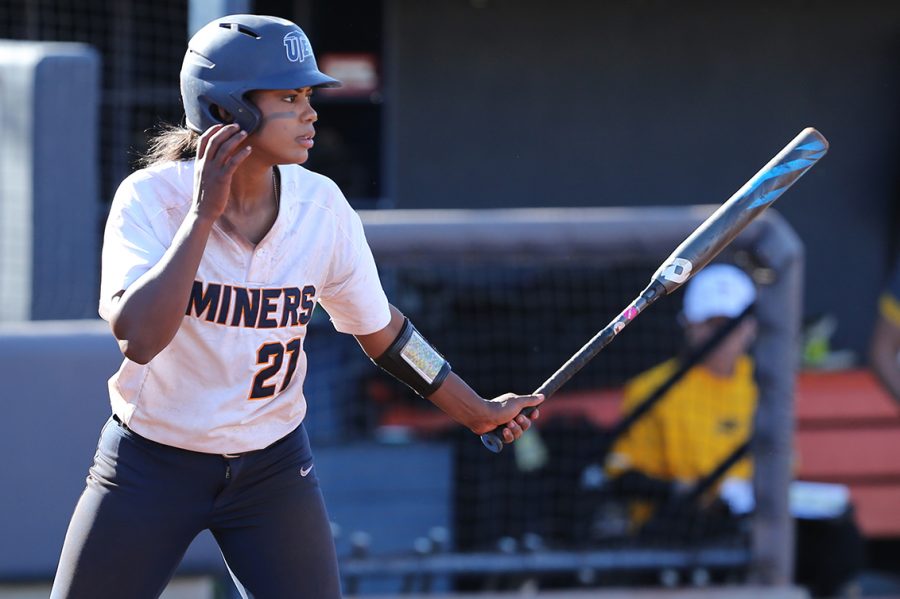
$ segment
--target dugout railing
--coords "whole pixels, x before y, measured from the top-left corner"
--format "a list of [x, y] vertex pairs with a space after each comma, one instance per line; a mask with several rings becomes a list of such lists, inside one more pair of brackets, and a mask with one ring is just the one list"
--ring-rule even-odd
[[[715, 205], [678, 208], [641, 208], [375, 211], [362, 213], [367, 235], [390, 297], [448, 357], [458, 372], [484, 395], [510, 390], [525, 392], [534, 388], [639, 293], [660, 262], [715, 209]], [[493, 525], [503, 518], [510, 527], [529, 518], [529, 481], [506, 481], [498, 495], [482, 491], [520, 458], [511, 450], [501, 459], [483, 449], [475, 435], [453, 433], [457, 449], [454, 510], [468, 511], [474, 521], [462, 526], [457, 512], [449, 552], [400, 556], [345, 556], [341, 573], [350, 580], [371, 576], [524, 575], [539, 573], [600, 574], [613, 571], [746, 567], [748, 582], [777, 586], [790, 584], [793, 561], [793, 524], [788, 510], [796, 343], [801, 319], [803, 248], [794, 232], [781, 216], [770, 210], [738, 236], [721, 257], [754, 273], [760, 288], [755, 313], [760, 328], [754, 350], [759, 400], [750, 452], [754, 460], [755, 508], [749, 522], [748, 546], [710, 544], [687, 547], [605, 547], [568, 546], [545, 527], [546, 543], [505, 554], [487, 541], [508, 537], [508, 527]], [[675, 322], [680, 303], [679, 292], [653, 306], [558, 394], [620, 384], [629, 375], [677, 350]], [[507, 465], [472, 476], [471, 470], [506, 459]], [[483, 539], [465, 539], [469, 529], [488, 530]], [[394, 387], [397, 401], [416, 401]], [[460, 501], [461, 485], [474, 489]], [[568, 467], [550, 460], [551, 469]], [[377, 426], [378, 418], [369, 416], [369, 425]], [[566, 430], [565, 439], [577, 437]]]

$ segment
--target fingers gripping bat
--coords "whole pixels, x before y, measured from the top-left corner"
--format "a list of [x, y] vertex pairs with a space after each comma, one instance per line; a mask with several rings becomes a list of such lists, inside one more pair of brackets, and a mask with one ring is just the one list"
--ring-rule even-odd
[[[749, 223], [767, 208], [828, 151], [829, 143], [815, 128], [809, 127], [802, 131], [682, 242], [652, 276], [650, 284], [614, 319], [591, 339], [534, 392], [548, 398], [581, 369], [647, 307], [663, 296], [676, 290], [720, 253]], [[503, 449], [502, 426], [480, 436], [483, 442], [492, 452], [499, 452]], [[526, 407], [521, 413], [528, 415], [535, 409]]]

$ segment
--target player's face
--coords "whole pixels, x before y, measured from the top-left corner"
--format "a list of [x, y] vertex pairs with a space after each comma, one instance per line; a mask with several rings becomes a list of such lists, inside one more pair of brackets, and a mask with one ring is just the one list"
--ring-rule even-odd
[[248, 138], [248, 143], [253, 146], [253, 156], [270, 158], [274, 164], [304, 163], [308, 158], [309, 151], [314, 145], [313, 138], [315, 134], [314, 124], [318, 117], [311, 104], [312, 88], [307, 87], [294, 90], [268, 90], [252, 92], [251, 99], [261, 112], [262, 116], [260, 127]]
[[[736, 357], [747, 351], [754, 341], [757, 330], [756, 320], [752, 317], [747, 317], [724, 339], [719, 344], [713, 352], [725, 354]], [[702, 322], [689, 324], [686, 328], [685, 333], [689, 346], [696, 348], [701, 345], [727, 323], [728, 318], [715, 317]]]

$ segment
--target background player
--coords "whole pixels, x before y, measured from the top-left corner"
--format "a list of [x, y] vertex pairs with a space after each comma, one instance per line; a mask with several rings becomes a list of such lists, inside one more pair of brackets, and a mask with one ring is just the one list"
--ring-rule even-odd
[[[741, 532], [740, 517], [753, 511], [752, 462], [745, 456], [721, 474], [721, 479], [706, 480], [728, 457], [743, 455], [738, 448], [751, 437], [758, 394], [753, 361], [748, 352], [756, 335], [757, 323], [751, 312], [757, 293], [752, 279], [739, 268], [726, 264], [710, 264], [687, 283], [682, 314], [688, 351], [695, 351], [731, 319], [741, 318], [734, 328], [692, 368], [615, 444], [606, 461], [607, 472], [614, 477], [609, 490], [633, 500], [629, 504], [633, 526], [647, 539], [658, 542], [692, 542], [717, 536], [738, 539]], [[849, 505], [836, 513], [796, 517], [796, 557], [795, 580], [816, 596], [851, 596], [857, 589], [855, 582], [863, 563], [862, 541]], [[636, 377], [626, 386], [623, 410], [631, 411], [670, 378], [679, 365], [676, 357]], [[709, 483], [710, 491], [694, 497], [694, 486], [699, 482]]]
[[305, 326], [318, 302], [328, 311], [336, 330], [353, 335], [372, 359], [477, 434], [505, 424], [504, 442], [514, 442], [531, 423], [518, 413], [543, 398], [508, 394], [488, 402], [470, 389], [384, 295], [360, 221], [332, 181], [301, 168], [313, 146], [317, 115], [309, 102], [313, 88], [339, 84], [318, 70], [308, 39], [294, 23], [271, 17], [237, 15], [214, 20], [191, 39], [181, 72], [181, 87], [188, 129], [168, 129], [154, 141], [146, 167], [125, 179], [116, 193], [104, 236], [100, 313], [108, 321], [126, 359], [108, 384], [114, 416], [104, 425], [85, 491], [76, 506], [62, 552], [51, 597], [158, 597], [190, 543], [202, 530], [211, 529], [235, 578], [258, 599], [293, 597], [333, 598], [341, 596], [334, 547], [304, 427]]
[[890, 280], [879, 300], [878, 315], [870, 344], [870, 364], [884, 386], [892, 395], [896, 401], [900, 402], [900, 337], [900, 260], [898, 260]]
[[[679, 504], [672, 500], [711, 472], [750, 436], [757, 399], [757, 388], [753, 378], [753, 363], [748, 351], [756, 333], [756, 320], [746, 315], [737, 327], [669, 389], [659, 402], [622, 437], [617, 441], [606, 460], [606, 469], [619, 493], [643, 499], [631, 506], [634, 526], [643, 525], [660, 509]], [[690, 279], [685, 291], [682, 318], [688, 351], [695, 351], [729, 320], [738, 317], [754, 303], [756, 294], [752, 279], [737, 267], [726, 264], [711, 264]], [[690, 513], [653, 518], [654, 530], [659, 524], [671, 526], [671, 530], [653, 531], [666, 537], [687, 536], [678, 532], [682, 527], [694, 535], [707, 535], [713, 530], [728, 529], [730, 515], [715, 494], [701, 498], [701, 506], [684, 506]], [[666, 382], [679, 367], [679, 358], [673, 358], [634, 378], [625, 387], [623, 410], [629, 412]], [[750, 485], [751, 467], [749, 458], [739, 461], [724, 474], [728, 489]]]

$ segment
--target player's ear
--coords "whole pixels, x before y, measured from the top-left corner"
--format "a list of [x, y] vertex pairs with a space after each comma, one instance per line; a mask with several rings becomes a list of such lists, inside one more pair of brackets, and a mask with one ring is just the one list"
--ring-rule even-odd
[[217, 105], [211, 105], [210, 109], [214, 117], [223, 123], [228, 124], [234, 122], [234, 118], [228, 111]]

